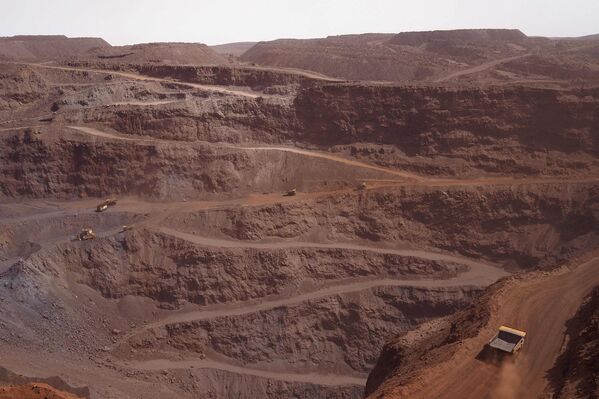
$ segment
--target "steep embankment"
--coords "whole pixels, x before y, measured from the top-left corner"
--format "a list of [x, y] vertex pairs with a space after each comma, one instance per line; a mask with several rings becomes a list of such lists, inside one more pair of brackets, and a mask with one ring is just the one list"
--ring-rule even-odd
[[570, 398], [591, 398], [599, 396], [599, 287], [596, 287], [581, 306], [574, 318], [570, 319], [566, 325], [566, 333], [565, 348], [556, 361], [555, 365], [548, 375], [549, 382], [548, 393], [555, 399]]

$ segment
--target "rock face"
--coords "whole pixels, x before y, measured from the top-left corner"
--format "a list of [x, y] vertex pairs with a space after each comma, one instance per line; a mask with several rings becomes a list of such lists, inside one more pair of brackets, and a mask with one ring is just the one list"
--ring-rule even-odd
[[[80, 273], [80, 281], [99, 291], [108, 298], [120, 298], [130, 295], [149, 297], [167, 306], [174, 307], [186, 303], [205, 305], [236, 302], [282, 294], [297, 281], [311, 281], [316, 283], [330, 279], [345, 279], [369, 276], [386, 276], [398, 278], [420, 278], [424, 276], [447, 278], [455, 275], [465, 267], [449, 262], [439, 262], [388, 254], [380, 255], [359, 251], [333, 249], [329, 250], [305, 248], [294, 250], [278, 248], [274, 244], [272, 249], [225, 249], [195, 245], [183, 240], [165, 235], [146, 232], [135, 232], [118, 241], [108, 240], [92, 247], [66, 246], [44, 256], [58, 265], [73, 265], [73, 271]], [[247, 264], [256, 265], [247, 269]]]
[[599, 109], [599, 90], [566, 93], [552, 90], [521, 88], [454, 89], [389, 87], [354, 84], [326, 84], [311, 87], [301, 91], [296, 101], [298, 117], [303, 123], [305, 131], [312, 135], [306, 138], [328, 145], [346, 143], [367, 142], [394, 145], [406, 154], [415, 155], [458, 153], [465, 147], [507, 146], [512, 152], [518, 148], [527, 148], [545, 152], [561, 149], [569, 152], [586, 151], [595, 156], [599, 138], [594, 117]]
[[[596, 89], [566, 90], [519, 88], [450, 89], [444, 88], [411, 88], [374, 85], [317, 82], [301, 75], [270, 71], [217, 67], [175, 67], [150, 65], [139, 67], [140, 71], [159, 78], [168, 77], [201, 84], [252, 87], [265, 97], [206, 96], [188, 90], [182, 95], [173, 88], [166, 92], [158, 86], [133, 85], [126, 90], [104, 84], [92, 90], [66, 84], [78, 78], [94, 85], [99, 77], [81, 72], [59, 75], [25, 67], [7, 67], [1, 88], [3, 92], [0, 114], [18, 116], [25, 110], [47, 110], [44, 120], [54, 120], [55, 124], [37, 127], [28, 133], [1, 135], [0, 191], [6, 196], [24, 195], [32, 197], [55, 196], [104, 195], [110, 192], [155, 197], [174, 196], [183, 197], [206, 193], [245, 192], [248, 188], [262, 190], [283, 190], [291, 185], [301, 189], [312, 187], [352, 185], [360, 178], [384, 177], [384, 173], [355, 175], [354, 169], [319, 160], [308, 165], [297, 156], [227, 148], [213, 149], [199, 143], [175, 145], [129, 141], [106, 143], [70, 138], [75, 133], [64, 126], [85, 123], [100, 124], [133, 137], [147, 136], [167, 140], [245, 143], [283, 143], [291, 140], [357, 157], [368, 162], [430, 174], [466, 176], [484, 172], [529, 175], [564, 175], [585, 171], [590, 174], [597, 169], [599, 93]], [[264, 164], [290, 162], [300, 166], [298, 174], [281, 173], [279, 168], [270, 169], [276, 176], [263, 177]], [[326, 165], [326, 173], [310, 183], [302, 179], [304, 167]], [[275, 94], [265, 93], [280, 87], [294, 88]], [[67, 85], [63, 90], [53, 86], [57, 80]], [[178, 187], [174, 190], [165, 190], [165, 181]], [[100, 106], [109, 101], [122, 106]], [[159, 105], [143, 107], [144, 101]]]
[[[354, 194], [318, 200], [313, 203], [267, 206], [239, 211], [227, 210], [191, 213], [166, 219], [164, 223], [189, 231], [203, 232], [216, 231], [236, 239], [251, 239], [319, 237], [334, 241], [343, 241], [359, 239], [378, 241], [407, 242], [421, 242], [434, 247], [450, 249], [524, 269], [545, 267], [565, 259], [572, 254], [592, 249], [597, 242], [595, 234], [599, 221], [599, 192], [596, 186], [572, 185], [566, 194], [561, 188], [547, 186], [542, 189], [510, 188], [444, 188], [440, 190], [416, 189], [383, 190], [365, 195]], [[543, 235], [543, 243], [532, 243], [530, 238]], [[336, 216], [331, 220], [329, 212], [333, 212]], [[357, 202], [359, 206], [347, 206]], [[523, 224], [523, 217], [529, 222]]]
[[567, 322], [567, 343], [565, 349], [557, 360], [555, 366], [548, 374], [550, 382], [547, 392], [555, 398], [591, 398], [599, 395], [599, 386], [598, 382], [599, 368], [599, 286], [593, 290], [579, 310], [574, 318]]

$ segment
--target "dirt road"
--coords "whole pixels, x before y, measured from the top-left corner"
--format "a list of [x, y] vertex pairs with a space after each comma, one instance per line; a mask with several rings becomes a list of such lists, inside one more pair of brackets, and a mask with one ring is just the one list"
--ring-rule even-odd
[[[424, 176], [372, 164], [321, 151], [301, 149], [294, 147], [272, 146], [242, 146], [223, 143], [199, 142], [219, 147], [249, 151], [278, 151], [292, 153], [310, 157], [324, 159], [359, 168], [376, 171], [396, 177], [398, 180], [370, 179], [374, 184], [371, 188], [413, 185], [421, 185], [441, 187], [446, 186], [506, 185], [519, 184], [542, 184], [588, 182], [599, 182], [599, 176], [589, 176], [572, 178], [559, 176], [553, 177], [549, 176], [543, 177], [504, 177], [496, 176], [458, 179], [454, 178], [439, 178]], [[169, 143], [176, 145], [188, 144], [190, 142], [142, 137], [128, 137], [98, 130], [92, 127], [74, 126], [68, 126], [68, 128], [90, 135], [104, 138], [137, 142], [147, 144]]]
[[475, 286], [484, 287], [509, 274], [499, 269], [493, 269], [490, 275], [481, 270], [471, 270], [449, 279], [421, 279], [417, 280], [381, 278], [361, 278], [345, 279], [327, 287], [293, 296], [280, 298], [262, 298], [257, 301], [251, 301], [226, 305], [207, 306], [204, 309], [174, 314], [156, 322], [148, 324], [128, 336], [131, 336], [146, 330], [171, 324], [204, 320], [220, 317], [226, 317], [237, 316], [264, 311], [280, 307], [296, 305], [308, 301], [343, 294], [362, 291], [385, 286], [434, 288], [443, 287]]
[[268, 97], [270, 96], [260, 93], [253, 93], [246, 91], [231, 89], [219, 86], [208, 85], [193, 83], [179, 81], [174, 79], [158, 78], [138, 74], [131, 72], [124, 72], [120, 71], [85, 68], [47, 65], [31, 63], [16, 63], [34, 67], [70, 71], [75, 71], [93, 73], [108, 74], [123, 77], [128, 79], [163, 83], [176, 84], [206, 91], [222, 93], [223, 94], [240, 96], [252, 98], [264, 97]]
[[325, 286], [315, 290], [301, 293], [293, 296], [275, 296], [239, 303], [206, 306], [196, 310], [175, 313], [155, 322], [147, 324], [130, 332], [121, 338], [121, 342], [144, 331], [171, 324], [204, 320], [220, 317], [229, 317], [264, 311], [279, 307], [296, 305], [306, 301], [323, 298], [336, 295], [362, 291], [384, 286], [430, 288], [468, 286], [486, 287], [499, 279], [508, 275], [505, 271], [497, 267], [473, 260], [453, 255], [421, 250], [376, 248], [346, 243], [333, 243], [329, 244], [311, 243], [306, 243], [294, 241], [259, 243], [232, 241], [196, 236], [161, 227], [160, 232], [204, 245], [220, 247], [261, 248], [298, 248], [302, 247], [325, 248], [335, 248], [383, 253], [420, 258], [439, 261], [447, 261], [467, 265], [469, 270], [454, 277], [446, 279], [398, 279], [373, 277], [369, 278], [348, 278], [330, 282]]
[[[539, 398], [546, 386], [545, 374], [552, 366], [561, 349], [565, 332], [565, 322], [573, 316], [585, 297], [599, 282], [599, 257], [595, 257], [573, 269], [565, 268], [555, 273], [514, 282], [503, 292], [487, 327], [483, 329], [477, 337], [464, 341], [451, 360], [426, 371], [413, 383], [387, 396], [391, 398], [485, 398], [489, 399], [528, 398]], [[498, 366], [475, 358], [502, 323], [527, 331], [528, 335], [523, 349], [513, 362], [509, 360]]]
[[176, 369], [203, 368], [216, 369], [239, 374], [284, 381], [292, 382], [313, 384], [325, 386], [364, 385], [366, 381], [366, 377], [359, 377], [343, 375], [319, 373], [289, 373], [270, 371], [239, 366], [207, 359], [178, 360], [158, 359], [145, 361], [129, 362], [124, 366], [138, 370], [157, 371], [168, 369]]
[[446, 261], [465, 265], [485, 276], [490, 276], [493, 281], [507, 274], [497, 267], [485, 263], [462, 257], [444, 253], [421, 250], [407, 249], [397, 249], [376, 247], [346, 243], [327, 243], [305, 242], [295, 240], [291, 241], [260, 242], [250, 241], [229, 240], [205, 237], [187, 233], [164, 227], [157, 229], [162, 233], [202, 245], [208, 246], [230, 248], [284, 249], [293, 248], [312, 248], [335, 249], [353, 250], [420, 258], [435, 261]]
[[466, 69], [452, 73], [443, 77], [436, 79], [434, 82], [438, 83], [443, 82], [462, 76], [478, 73], [491, 68], [498, 65], [519, 59], [530, 56], [532, 54], [528, 53], [526, 54], [518, 55], [491, 61], [486, 63], [481, 64], [477, 66]]

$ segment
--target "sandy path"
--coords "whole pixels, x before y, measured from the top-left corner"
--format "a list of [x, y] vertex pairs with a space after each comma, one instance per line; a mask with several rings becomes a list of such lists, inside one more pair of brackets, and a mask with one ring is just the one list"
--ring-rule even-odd
[[477, 66], [466, 69], [452, 73], [443, 77], [434, 80], [434, 82], [438, 83], [446, 81], [462, 76], [477, 73], [491, 68], [498, 65], [519, 59], [530, 56], [532, 54], [528, 53], [520, 55], [508, 57], [496, 60], [481, 64]]
[[[552, 274], [515, 282], [503, 293], [488, 326], [483, 329], [477, 337], [464, 341], [451, 360], [425, 371], [419, 376], [418, 381], [385, 396], [389, 398], [480, 398], [484, 399], [537, 398], [541, 396], [546, 386], [545, 374], [552, 366], [561, 349], [565, 332], [565, 324], [575, 313], [585, 297], [599, 282], [599, 257], [595, 257], [573, 269], [564, 269]], [[477, 355], [502, 323], [527, 331], [526, 342], [521, 352], [512, 362], [506, 361], [500, 367], [476, 359]], [[427, 381], [427, 385], [422, 385], [422, 381]]]
[[329, 386], [358, 385], [363, 386], [366, 382], [366, 378], [343, 375], [318, 373], [289, 373], [270, 371], [238, 366], [222, 362], [207, 359], [179, 360], [158, 359], [145, 361], [127, 362], [126, 366], [137, 370], [158, 371], [168, 369], [176, 369], [203, 368], [216, 369], [239, 374], [284, 381]]

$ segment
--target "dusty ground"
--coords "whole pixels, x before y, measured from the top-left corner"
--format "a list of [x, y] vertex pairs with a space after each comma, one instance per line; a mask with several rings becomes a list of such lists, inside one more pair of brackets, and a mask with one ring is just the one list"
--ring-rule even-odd
[[[599, 174], [597, 157], [599, 94], [593, 87], [494, 85], [451, 87], [453, 83], [537, 59], [521, 52], [531, 39], [507, 32], [523, 46], [508, 46], [500, 34], [462, 65], [432, 76], [442, 84], [409, 87], [369, 82], [345, 82], [308, 71], [243, 65], [168, 65], [185, 62], [134, 63], [149, 58], [179, 54], [179, 46], [158, 45], [106, 50], [110, 58], [84, 57], [66, 62], [5, 62], [0, 64], [0, 364], [13, 372], [37, 378], [60, 376], [72, 387], [88, 387], [92, 398], [155, 397], [255, 397], [358, 398], [367, 395], [396, 397], [506, 397], [501, 380], [517, 373], [519, 380], [511, 385], [521, 397], [535, 397], [562, 380], [545, 380], [561, 352], [566, 325], [597, 281], [595, 250], [599, 242]], [[515, 362], [501, 369], [476, 357], [500, 323], [528, 329], [530, 341]], [[392, 46], [412, 46], [425, 39], [429, 52], [440, 51], [426, 36], [335, 38], [338, 46], [364, 46], [363, 39], [392, 40]], [[71, 240], [85, 226], [97, 232], [95, 240], [79, 242]], [[118, 204], [101, 213], [94, 212], [99, 200], [116, 196]], [[449, 41], [459, 47], [465, 33], [457, 32]], [[567, 54], [586, 51], [565, 43]], [[203, 46], [193, 55], [212, 57]], [[26, 390], [30, 380], [13, 382]], [[120, 50], [138, 53], [121, 57]], [[284, 195], [295, 187], [297, 195]]]

